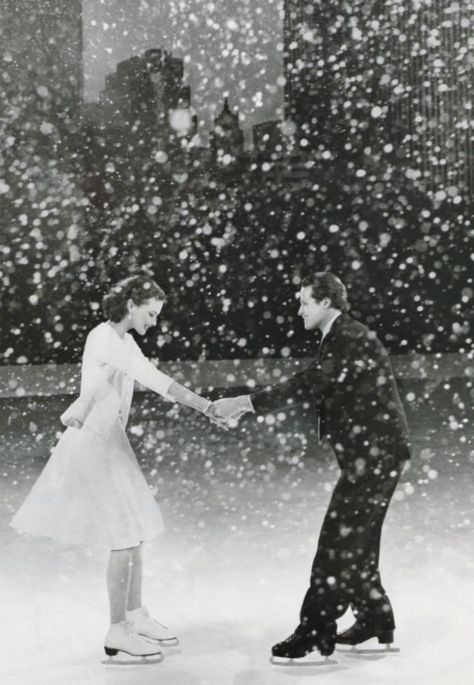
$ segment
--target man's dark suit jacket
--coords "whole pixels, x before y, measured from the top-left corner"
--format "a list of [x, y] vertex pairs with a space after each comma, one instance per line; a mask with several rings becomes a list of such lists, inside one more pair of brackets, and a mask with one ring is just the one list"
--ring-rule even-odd
[[388, 448], [390, 452], [401, 459], [409, 458], [407, 421], [398, 391], [388, 353], [376, 335], [364, 325], [345, 314], [341, 314], [334, 322], [329, 332], [323, 340], [317, 359], [306, 368], [287, 380], [251, 394], [251, 400], [256, 412], [261, 413], [269, 412], [292, 403], [314, 400], [320, 417], [320, 433], [339, 451], [342, 462], [361, 454], [376, 454]]

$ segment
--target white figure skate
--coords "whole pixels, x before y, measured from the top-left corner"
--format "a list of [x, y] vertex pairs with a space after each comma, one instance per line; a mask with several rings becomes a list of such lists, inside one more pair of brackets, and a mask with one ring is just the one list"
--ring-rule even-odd
[[146, 608], [142, 606], [140, 608], [127, 612], [127, 620], [129, 621], [133, 631], [139, 635], [150, 640], [156, 641], [164, 646], [176, 646], [179, 642], [177, 636], [169, 628], [150, 616]]
[[159, 657], [159, 659], [154, 659], [153, 663], [163, 660], [163, 656], [158, 644], [138, 634], [133, 630], [129, 621], [124, 621], [111, 625], [104, 641], [104, 650], [108, 657], [116, 656], [120, 652], [135, 657]]

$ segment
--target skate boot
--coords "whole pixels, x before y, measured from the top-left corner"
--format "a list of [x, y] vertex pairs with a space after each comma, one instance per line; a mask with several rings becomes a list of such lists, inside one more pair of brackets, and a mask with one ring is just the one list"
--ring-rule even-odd
[[319, 649], [320, 654], [325, 657], [329, 657], [333, 653], [335, 648], [334, 637], [322, 634], [318, 634], [318, 631], [309, 631], [303, 626], [299, 625], [294, 632], [285, 640], [277, 644], [272, 647], [272, 657], [277, 657], [291, 659], [301, 658], [314, 651]]
[[[373, 654], [382, 653], [387, 654], [400, 652], [399, 648], [391, 646], [394, 640], [394, 629], [384, 629], [373, 626], [365, 626], [357, 621], [349, 628], [336, 636], [336, 643], [342, 646], [350, 646], [351, 648], [350, 652], [345, 652], [346, 655], [355, 656], [362, 654]], [[380, 646], [374, 647], [358, 647], [363, 643], [376, 637], [379, 644], [384, 645], [383, 650]], [[345, 647], [341, 647], [339, 651], [345, 651]]]
[[355, 622], [352, 626], [343, 632], [337, 635], [335, 643], [353, 646], [360, 644], [372, 638], [376, 637], [381, 644], [391, 644], [394, 640], [394, 629], [379, 629], [373, 626], [365, 626], [357, 622]]
[[114, 656], [119, 652], [123, 652], [131, 656], [140, 657], [163, 655], [157, 643], [149, 640], [133, 631], [128, 621], [124, 621], [111, 625], [105, 638], [104, 645], [104, 649], [107, 656]]
[[140, 608], [127, 612], [127, 620], [129, 621], [133, 631], [139, 635], [148, 639], [156, 641], [166, 646], [177, 645], [179, 641], [173, 631], [150, 616], [146, 608], [142, 606]]

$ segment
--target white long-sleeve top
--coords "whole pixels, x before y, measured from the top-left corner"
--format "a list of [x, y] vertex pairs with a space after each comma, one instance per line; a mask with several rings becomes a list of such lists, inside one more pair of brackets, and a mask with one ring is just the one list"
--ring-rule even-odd
[[168, 399], [172, 399], [166, 394], [174, 380], [162, 372], [146, 358], [131, 335], [127, 333], [121, 338], [108, 322], [103, 322], [90, 331], [87, 337], [82, 360], [80, 395], [60, 417], [65, 426], [70, 418], [80, 421], [84, 427], [98, 434], [104, 438], [108, 437], [112, 428], [118, 421], [125, 427], [129, 416], [135, 381]]

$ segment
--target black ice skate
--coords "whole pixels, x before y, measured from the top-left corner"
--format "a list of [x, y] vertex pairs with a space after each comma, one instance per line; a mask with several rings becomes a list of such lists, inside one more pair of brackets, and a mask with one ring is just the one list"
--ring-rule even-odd
[[[336, 644], [341, 645], [352, 646], [352, 652], [365, 654], [381, 652], [385, 653], [396, 652], [400, 650], [391, 646], [394, 640], [394, 629], [380, 629], [375, 627], [365, 626], [356, 621], [350, 628], [336, 636]], [[375, 648], [358, 648], [359, 645], [373, 638], [377, 638], [379, 644], [385, 645], [385, 649]]]
[[318, 651], [326, 660], [314, 663], [314, 665], [333, 663], [338, 663], [327, 659], [334, 652], [335, 646], [334, 638], [323, 634], [319, 634], [315, 630], [308, 632], [306, 628], [300, 625], [296, 629], [287, 639], [277, 644], [272, 647], [272, 656], [269, 661], [274, 664], [286, 664], [295, 659], [299, 659], [305, 657], [315, 651]]

